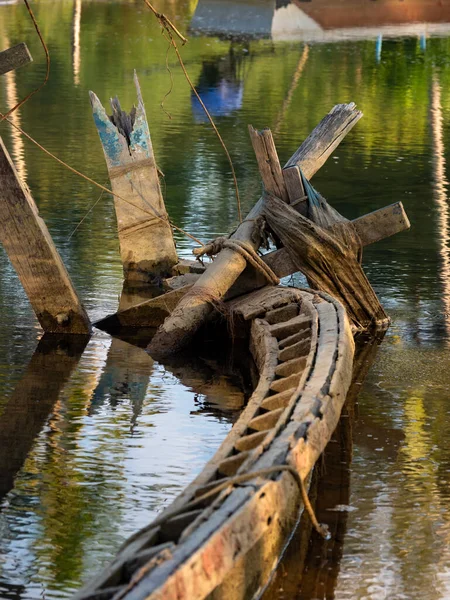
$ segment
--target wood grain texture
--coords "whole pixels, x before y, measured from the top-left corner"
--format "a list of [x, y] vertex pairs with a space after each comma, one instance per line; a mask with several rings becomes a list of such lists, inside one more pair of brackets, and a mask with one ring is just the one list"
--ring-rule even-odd
[[264, 213], [268, 223], [288, 252], [297, 269], [306, 275], [311, 287], [326, 292], [340, 301], [346, 308], [349, 318], [357, 329], [386, 326], [389, 321], [355, 254], [354, 249], [337, 235], [331, 235], [324, 229], [303, 217], [292, 208], [273, 196], [266, 195]]
[[330, 155], [337, 147], [349, 132], [363, 116], [362, 112], [357, 110], [354, 103], [336, 105], [330, 112], [318, 125], [311, 134], [294, 154], [286, 164], [284, 168], [295, 166], [299, 166], [307, 179], [311, 179], [313, 173], [317, 171], [325, 162]]
[[[359, 236], [362, 246], [364, 247], [401, 232], [406, 231], [410, 228], [410, 223], [403, 206], [402, 202], [398, 202], [353, 220], [351, 222]], [[271, 268], [279, 278], [285, 277], [295, 273], [297, 268], [291, 258], [286, 248], [280, 248], [264, 255], [263, 259]]]
[[0, 75], [2, 75], [19, 68], [29, 63], [33, 60], [26, 44], [24, 43], [20, 43], [1, 52], [0, 53]]
[[135, 73], [135, 82], [138, 100], [137, 105], [129, 114], [122, 111], [117, 97], [112, 100], [113, 115], [109, 118], [96, 95], [90, 91], [90, 96], [95, 123], [101, 140], [113, 192], [117, 194], [114, 199], [121, 255], [125, 278], [129, 280], [149, 281], [156, 277], [168, 277], [174, 274], [172, 270], [178, 261], [171, 229], [163, 199], [144, 105], [141, 94], [138, 80]]
[[395, 203], [362, 216], [352, 221], [352, 223], [361, 240], [362, 245], [366, 246], [391, 236], [400, 232], [410, 229], [410, 223], [403, 206], [402, 202]]
[[90, 322], [75, 290], [65, 267], [44, 222], [40, 217], [37, 207], [27, 188], [21, 182], [2, 139], [0, 139], [0, 240], [26, 292], [35, 313], [44, 331], [52, 333], [67, 333], [86, 334], [90, 332]]
[[255, 154], [259, 170], [265, 189], [270, 193], [288, 202], [289, 198], [277, 152], [271, 131], [268, 128], [258, 131], [249, 125], [249, 133]]

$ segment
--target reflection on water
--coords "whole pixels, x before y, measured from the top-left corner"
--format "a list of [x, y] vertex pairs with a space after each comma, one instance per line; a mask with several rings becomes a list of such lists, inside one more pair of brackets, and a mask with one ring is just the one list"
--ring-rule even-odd
[[446, 174], [446, 164], [443, 131], [443, 114], [441, 94], [442, 92], [438, 77], [435, 73], [432, 79], [430, 116], [434, 148], [433, 157], [434, 173], [435, 195], [435, 200], [438, 207], [438, 219], [440, 238], [440, 248], [439, 252], [441, 260], [440, 279], [441, 277], [443, 292], [443, 299], [445, 307], [447, 331], [450, 333], [450, 249], [449, 245], [450, 239], [450, 214], [447, 191], [448, 189], [448, 182]]
[[[24, 146], [22, 137], [16, 129], [12, 129], [11, 138], [12, 136], [12, 156], [16, 169], [21, 179], [25, 184], [27, 174], [24, 156]], [[2, 76], [4, 80], [6, 101], [6, 109], [10, 110], [17, 105], [20, 100], [17, 90], [16, 77], [16, 71], [11, 71]], [[20, 127], [21, 123], [19, 110], [13, 112], [10, 118], [14, 125]], [[11, 45], [7, 37], [1, 40], [2, 45], [1, 50], [9, 48]], [[2, 110], [3, 113], [8, 112]]]
[[347, 526], [347, 514], [353, 510], [350, 504], [350, 482], [354, 432], [357, 426], [358, 408], [356, 400], [374, 362], [378, 349], [384, 337], [384, 332], [380, 332], [379, 336], [373, 338], [365, 335], [359, 336], [355, 339], [356, 343], [352, 380], [339, 424], [321, 458], [316, 465], [312, 478], [309, 493], [318, 521], [328, 526], [331, 536], [327, 541], [315, 531], [309, 518], [304, 514], [290, 544], [267, 589], [263, 596], [264, 600], [323, 600], [334, 597], [334, 592], [339, 574]]
[[[200, 76], [196, 88], [211, 115], [215, 117], [231, 116], [233, 112], [239, 110], [242, 106], [245, 75], [244, 69], [245, 61], [239, 47], [237, 53], [232, 43], [228, 56], [219, 61], [203, 62]], [[192, 111], [196, 122], [207, 122], [208, 119], [205, 112], [193, 91], [191, 95]]]
[[[256, 1], [248, 4], [271, 24], [265, 39], [230, 40], [197, 33], [181, 50], [192, 78], [206, 96], [236, 165], [244, 212], [255, 202], [261, 187], [246, 124], [274, 129], [281, 162], [286, 161], [300, 142], [335, 103], [354, 100], [366, 115], [317, 175], [313, 183], [341, 213], [351, 219], [401, 199], [413, 224], [411, 231], [381, 242], [365, 250], [366, 272], [394, 320], [358, 400], [353, 428], [353, 455], [330, 453], [336, 479], [318, 491], [321, 518], [335, 521], [336, 535], [330, 546], [296, 545], [287, 575], [305, 563], [304, 578], [319, 597], [352, 598], [444, 598], [449, 596], [449, 409], [448, 199], [446, 166], [450, 150], [450, 49], [448, 3], [388, 0], [285, 2]], [[138, 348], [96, 332], [81, 357], [61, 347], [31, 356], [41, 334], [18, 280], [3, 253], [0, 282], [0, 442], [3, 499], [0, 511], [0, 597], [17, 599], [65, 597], [108, 560], [125, 537], [143, 525], [184, 487], [219, 445], [243, 403], [242, 381], [221, 357], [209, 347], [164, 368]], [[34, 7], [53, 57], [49, 83], [19, 111], [22, 126], [57, 155], [103, 184], [108, 177], [89, 106], [88, 89], [94, 89], [103, 101], [118, 93], [127, 107], [134, 101], [133, 68], [139, 73], [158, 165], [164, 173], [166, 205], [175, 223], [204, 241], [233, 230], [237, 222], [233, 185], [222, 148], [191, 100], [191, 91], [170, 53], [173, 90], [164, 102], [171, 119], [159, 107], [171, 84], [165, 63], [168, 44], [143, 3], [43, 0]], [[71, 233], [98, 198], [98, 190], [50, 162], [35, 147], [21, 142], [4, 123], [0, 131], [27, 181], [93, 321], [117, 310], [123, 286], [113, 202], [105, 194], [71, 238]], [[0, 81], [0, 106], [5, 110], [44, 80], [45, 59], [23, 3], [0, 4], [0, 38], [4, 46], [26, 41], [35, 61]], [[185, 32], [206, 4], [201, 0], [173, 0], [158, 5]], [[284, 42], [271, 30], [279, 17], [301, 11], [309, 33]], [[307, 597], [306, 584], [285, 576], [286, 597]], [[192, 241], [176, 233], [179, 255], [190, 256]], [[121, 307], [137, 300], [127, 289]], [[380, 22], [381, 9], [396, 16]]]
[[79, 85], [80, 81], [81, 53], [81, 45], [80, 41], [81, 25], [82, 0], [74, 0], [73, 19], [73, 38], [72, 42], [73, 46], [73, 80], [75, 85]]
[[270, 37], [277, 41], [334, 42], [345, 39], [375, 39], [381, 36], [394, 37], [401, 35], [449, 35], [450, 9], [447, 3], [437, 0], [409, 0], [405, 3], [399, 0], [305, 0], [199, 0], [191, 24], [191, 30], [196, 33], [233, 37], [237, 36]]
[[[143, 526], [174, 498], [202, 467], [226, 434], [235, 415], [244, 402], [237, 375], [230, 376], [209, 366], [209, 382], [185, 359], [186, 369], [178, 368], [177, 377], [153, 361], [143, 350], [120, 340], [97, 336], [88, 343], [79, 336], [71, 341], [44, 336], [0, 416], [0, 466], [2, 471], [0, 494], [4, 499], [0, 506], [2, 538], [0, 542], [0, 597], [5, 598], [39, 598], [44, 591], [51, 597], [66, 597], [106, 562], [130, 534]], [[208, 395], [212, 391], [216, 405], [210, 407]], [[221, 390], [225, 403], [223, 411], [217, 389]]]

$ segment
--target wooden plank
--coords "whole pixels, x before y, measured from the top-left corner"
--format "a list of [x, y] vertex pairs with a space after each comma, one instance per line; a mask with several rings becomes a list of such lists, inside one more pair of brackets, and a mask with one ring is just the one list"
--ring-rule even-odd
[[[409, 229], [410, 223], [403, 206], [401, 202], [397, 202], [351, 221], [357, 232], [360, 238], [362, 245], [366, 246], [379, 241], [385, 238]], [[296, 267], [285, 248], [280, 249], [264, 254], [263, 259], [280, 278], [288, 276], [297, 271]]]
[[363, 112], [356, 110], [356, 104], [354, 103], [336, 105], [324, 119], [323, 119], [301, 146], [289, 160], [285, 167], [299, 166], [307, 179], [311, 179], [310, 170], [316, 172], [326, 161], [349, 132], [363, 116]]
[[17, 273], [40, 323], [44, 331], [54, 333], [67, 333], [86, 334], [90, 332], [90, 322], [44, 222], [39, 215], [37, 207], [28, 190], [21, 182], [2, 139], [0, 139], [0, 241]]
[[169, 277], [174, 274], [172, 270], [178, 261], [172, 234], [160, 187], [158, 174], [145, 109], [136, 73], [134, 79], [137, 92], [138, 102], [129, 115], [122, 111], [117, 97], [111, 101], [113, 113], [109, 118], [95, 93], [89, 92], [95, 121], [103, 149], [113, 192], [118, 195], [113, 197], [117, 220], [120, 249], [125, 278], [129, 280], [149, 281], [156, 277]]
[[289, 202], [297, 211], [306, 216], [307, 212], [307, 205], [306, 201], [307, 199], [302, 181], [299, 167], [295, 165], [283, 169], [283, 175], [285, 184], [288, 194]]
[[352, 221], [353, 226], [354, 226], [364, 246], [374, 243], [400, 232], [410, 229], [410, 223], [401, 201], [395, 203], [362, 216]]
[[22, 42], [10, 48], [0, 52], [0, 75], [2, 75], [19, 68], [29, 63], [33, 60], [26, 44]]
[[261, 177], [266, 191], [288, 202], [289, 198], [277, 152], [271, 131], [268, 128], [258, 131], [249, 125], [248, 129], [257, 161]]
[[180, 300], [192, 287], [192, 285], [188, 285], [183, 288], [177, 289], [130, 307], [108, 316], [95, 323], [97, 328], [110, 332], [114, 332], [122, 327], [156, 327], [162, 323], [167, 316], [171, 314]]
[[[177, 351], [187, 344], [212, 310], [211, 298], [221, 300], [247, 266], [245, 258], [238, 252], [225, 248], [218, 255], [205, 274], [194, 285], [190, 293], [184, 296], [172, 314], [159, 329], [148, 348], [153, 355], [161, 357]], [[323, 120], [295, 153], [288, 166], [298, 165], [308, 179], [312, 177], [355, 123], [362, 115], [352, 102], [350, 105], [338, 105]], [[250, 244], [256, 249], [261, 245], [261, 238], [258, 229], [258, 220], [263, 208], [263, 202], [261, 198], [246, 218], [232, 235], [231, 239], [243, 241]]]

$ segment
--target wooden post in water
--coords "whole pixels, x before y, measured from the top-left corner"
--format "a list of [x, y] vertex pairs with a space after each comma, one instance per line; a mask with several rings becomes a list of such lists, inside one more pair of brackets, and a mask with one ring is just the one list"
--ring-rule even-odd
[[6, 148], [0, 137], [0, 241], [17, 273], [40, 323], [45, 332], [56, 333], [90, 334], [90, 322], [74, 288], [70, 278], [45, 224], [39, 215], [38, 209], [28, 190], [21, 182]]
[[139, 104], [128, 114], [122, 111], [117, 97], [111, 101], [113, 115], [109, 117], [96, 95], [90, 92], [94, 118], [103, 148], [113, 191], [118, 227], [119, 240], [125, 278], [130, 281], [150, 281], [156, 277], [168, 277], [174, 274], [171, 270], [178, 261], [171, 228], [162, 195], [143, 101], [136, 73], [134, 77]]

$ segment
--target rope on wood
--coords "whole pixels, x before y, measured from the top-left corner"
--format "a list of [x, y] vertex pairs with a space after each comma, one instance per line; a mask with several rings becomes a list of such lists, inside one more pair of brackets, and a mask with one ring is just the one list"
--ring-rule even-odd
[[327, 292], [343, 304], [352, 323], [359, 329], [366, 329], [372, 326], [385, 326], [387, 316], [367, 278], [360, 264], [360, 254], [361, 242], [353, 225], [328, 205], [324, 199], [316, 193], [313, 201], [308, 208], [308, 218], [304, 217], [280, 199], [265, 192], [263, 196], [264, 202], [262, 211], [270, 230], [277, 236], [288, 253], [296, 268], [306, 276], [311, 288]]
[[[189, 511], [218, 493], [228, 488], [239, 484], [248, 482], [257, 477], [265, 477], [275, 473], [288, 472], [292, 475], [299, 488], [304, 506], [315, 529], [324, 539], [329, 540], [331, 536], [327, 525], [319, 523], [309, 499], [305, 484], [297, 470], [292, 465], [274, 465], [269, 467], [228, 478], [204, 494], [181, 507], [175, 510], [168, 512], [132, 536], [121, 549], [122, 551], [138, 538], [147, 532], [163, 525], [169, 520], [179, 515]], [[152, 561], [142, 567], [131, 579], [129, 583], [125, 588], [114, 595], [112, 600], [120, 600], [143, 579], [146, 574], [153, 569], [155, 565], [153, 561], [155, 556]]]
[[216, 255], [223, 249], [229, 249], [239, 253], [250, 264], [269, 281], [272, 285], [278, 285], [280, 280], [270, 267], [266, 264], [249, 243], [240, 240], [225, 238], [227, 237], [218, 237], [213, 241], [197, 249], [193, 249], [193, 254], [199, 259], [200, 257], [205, 255], [212, 256]]

